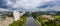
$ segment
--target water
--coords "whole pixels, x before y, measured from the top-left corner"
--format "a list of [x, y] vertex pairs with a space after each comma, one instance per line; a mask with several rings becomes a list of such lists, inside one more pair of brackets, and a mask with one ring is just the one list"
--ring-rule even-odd
[[27, 24], [26, 22], [25, 26], [39, 26], [37, 22], [33, 19], [34, 18], [30, 16], [30, 17], [27, 18]]

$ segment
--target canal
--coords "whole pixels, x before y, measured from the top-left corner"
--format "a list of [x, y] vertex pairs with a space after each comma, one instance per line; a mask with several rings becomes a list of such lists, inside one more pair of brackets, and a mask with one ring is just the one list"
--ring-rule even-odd
[[37, 22], [36, 22], [32, 16], [28, 17], [27, 16], [27, 21], [25, 25], [26, 26], [39, 26]]

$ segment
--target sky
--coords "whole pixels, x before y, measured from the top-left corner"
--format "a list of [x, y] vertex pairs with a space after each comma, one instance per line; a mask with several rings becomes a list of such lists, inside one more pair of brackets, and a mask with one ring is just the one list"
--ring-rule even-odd
[[28, 12], [32, 11], [30, 12], [39, 11], [60, 11], [60, 0], [0, 0], [0, 11], [12, 11], [16, 10], [23, 11], [30, 11]]

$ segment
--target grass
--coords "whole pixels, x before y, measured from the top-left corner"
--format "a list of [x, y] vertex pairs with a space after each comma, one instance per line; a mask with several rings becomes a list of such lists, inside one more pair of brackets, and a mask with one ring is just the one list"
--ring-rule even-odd
[[56, 14], [55, 18], [58, 19], [60, 18], [60, 16], [57, 16]]

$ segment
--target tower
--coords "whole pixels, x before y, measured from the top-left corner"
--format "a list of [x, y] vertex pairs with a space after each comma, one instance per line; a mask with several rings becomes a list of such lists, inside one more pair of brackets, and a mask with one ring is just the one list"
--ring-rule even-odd
[[20, 12], [15, 10], [16, 11], [13, 11], [14, 20], [16, 20], [14, 21], [20, 20]]

